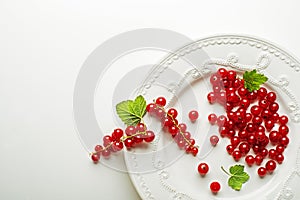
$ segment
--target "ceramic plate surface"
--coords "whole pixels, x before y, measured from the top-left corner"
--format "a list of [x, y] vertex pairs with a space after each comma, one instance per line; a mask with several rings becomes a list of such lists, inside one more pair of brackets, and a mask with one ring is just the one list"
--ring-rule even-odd
[[[300, 137], [299, 130], [300, 112], [299, 108], [300, 92], [299, 87], [300, 81], [300, 66], [296, 58], [285, 51], [269, 42], [251, 37], [232, 35], [210, 37], [196, 41], [171, 54], [153, 69], [138, 92], [136, 93], [144, 95], [148, 102], [159, 96], [165, 96], [168, 101], [167, 107], [176, 107], [179, 112], [178, 120], [187, 124], [189, 131], [199, 147], [199, 152], [197, 156], [188, 155], [178, 148], [171, 137], [160, 129], [160, 124], [157, 120], [147, 116], [148, 128], [154, 130], [157, 134], [156, 140], [145, 148], [135, 148], [125, 153], [125, 160], [133, 182], [142, 199], [271, 199], [300, 199], [300, 173], [299, 158]], [[239, 162], [235, 162], [225, 149], [230, 141], [226, 138], [222, 138], [216, 147], [210, 147], [209, 138], [212, 134], [218, 134], [217, 126], [212, 126], [207, 122], [208, 113], [225, 114], [224, 109], [217, 105], [210, 105], [206, 97], [208, 92], [212, 90], [209, 81], [210, 74], [219, 67], [237, 70], [240, 77], [244, 71], [255, 69], [267, 76], [269, 80], [264, 86], [268, 89], [276, 92], [278, 96], [277, 100], [281, 106], [278, 113], [288, 115], [290, 120], [288, 124], [290, 129], [289, 135], [290, 143], [284, 153], [285, 159], [282, 165], [277, 165], [276, 171], [262, 179], [258, 177], [257, 172], [258, 166], [248, 167], [242, 158]], [[227, 169], [234, 164], [245, 164], [245, 170], [250, 176], [249, 182], [245, 183], [240, 191], [233, 190], [227, 184], [228, 177], [221, 169], [221, 165]], [[210, 167], [209, 173], [204, 178], [200, 177], [197, 171], [197, 167], [200, 162], [206, 162]], [[221, 183], [221, 190], [216, 196], [210, 192], [209, 183], [216, 180]], [[199, 111], [199, 118], [194, 124], [188, 120], [188, 112], [193, 109]], [[271, 144], [267, 148], [275, 148]], [[267, 159], [261, 164], [264, 165]]]

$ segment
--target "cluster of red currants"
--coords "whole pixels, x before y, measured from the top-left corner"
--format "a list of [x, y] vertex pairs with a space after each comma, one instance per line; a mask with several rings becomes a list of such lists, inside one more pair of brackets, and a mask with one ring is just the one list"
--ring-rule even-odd
[[[207, 95], [208, 102], [212, 104], [217, 103], [221, 104], [225, 108], [227, 116], [223, 115], [218, 116], [213, 113], [208, 116], [208, 120], [212, 125], [217, 124], [219, 127], [219, 133], [221, 137], [227, 137], [230, 139], [230, 143], [226, 148], [227, 152], [231, 155], [235, 161], [239, 161], [244, 156], [247, 164], [251, 167], [254, 163], [260, 166], [264, 159], [270, 159], [265, 166], [258, 169], [258, 175], [263, 178], [268, 172], [271, 173], [276, 169], [276, 163], [281, 164], [284, 159], [283, 152], [289, 143], [288, 132], [289, 134], [289, 129], [287, 125], [288, 121], [288, 116], [278, 114], [279, 105], [276, 101], [276, 93], [269, 91], [265, 88], [261, 87], [257, 90], [251, 92], [244, 87], [244, 81], [238, 78], [236, 72], [232, 70], [227, 70], [223, 68], [219, 68], [217, 72], [210, 77], [210, 82], [214, 90]], [[271, 146], [275, 146], [275, 148], [268, 149], [267, 145]], [[252, 148], [253, 155], [248, 154]]]
[[115, 129], [111, 135], [105, 135], [103, 138], [103, 145], [96, 145], [94, 149], [96, 151], [91, 154], [91, 158], [95, 164], [98, 162], [101, 156], [105, 158], [109, 157], [111, 153], [116, 152], [122, 150], [124, 146], [128, 149], [143, 142], [147, 142], [148, 143], [153, 141], [155, 137], [155, 135], [153, 131], [147, 129], [146, 125], [143, 123], [139, 123], [135, 126], [130, 126], [126, 127], [125, 131], [125, 135], [123, 130], [119, 128]]
[[[175, 108], [171, 108], [166, 111], [164, 107], [166, 104], [166, 99], [163, 97], [158, 97], [155, 101], [154, 103], [151, 103], [147, 105], [146, 109], [148, 113], [152, 116], [156, 117], [161, 123], [164, 131], [170, 134], [173, 138], [177, 144], [180, 149], [185, 149], [186, 153], [190, 153], [196, 156], [198, 152], [198, 148], [199, 147], [195, 146], [195, 141], [191, 136], [190, 132], [187, 131], [187, 127], [185, 123], [179, 123], [177, 119], [178, 113], [176, 109]], [[194, 111], [189, 114], [190, 116], [191, 121], [195, 121], [198, 116], [198, 112]]]

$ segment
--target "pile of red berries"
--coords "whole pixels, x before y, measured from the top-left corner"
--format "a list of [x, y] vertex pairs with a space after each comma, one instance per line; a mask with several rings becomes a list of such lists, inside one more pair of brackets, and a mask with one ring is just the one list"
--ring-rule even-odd
[[[176, 109], [175, 108], [171, 108], [167, 110], [166, 111], [164, 107], [166, 104], [166, 99], [163, 97], [158, 97], [154, 102], [147, 105], [146, 109], [148, 113], [152, 116], [156, 117], [161, 123], [163, 130], [171, 135], [174, 139], [180, 149], [185, 149], [186, 153], [190, 153], [196, 156], [198, 152], [198, 148], [195, 144], [195, 140], [191, 137], [191, 133], [187, 131], [187, 125], [184, 123], [179, 123], [177, 119], [178, 113]], [[194, 122], [198, 117], [198, 113], [197, 111], [193, 111], [189, 113], [190, 120]]]
[[125, 135], [123, 130], [119, 128], [115, 129], [111, 135], [105, 135], [103, 138], [103, 145], [96, 145], [94, 149], [96, 151], [91, 154], [91, 159], [96, 163], [98, 162], [101, 156], [105, 158], [109, 157], [111, 153], [116, 152], [117, 152], [123, 149], [123, 146], [127, 147], [128, 149], [143, 142], [147, 142], [148, 143], [153, 141], [155, 137], [155, 135], [153, 131], [147, 129], [146, 125], [143, 123], [139, 123], [135, 126], [128, 126], [125, 130]]
[[[288, 134], [289, 132], [287, 115], [278, 115], [279, 105], [276, 101], [276, 93], [269, 91], [265, 88], [261, 87], [257, 90], [251, 92], [244, 87], [244, 81], [237, 77], [237, 73], [232, 70], [227, 70], [223, 68], [219, 68], [217, 72], [211, 75], [210, 80], [213, 91], [208, 93], [207, 98], [210, 104], [218, 103], [225, 107], [226, 115], [222, 115], [218, 116], [213, 113], [208, 116], [208, 120], [212, 125], [217, 124], [219, 128], [219, 133], [221, 137], [229, 137], [230, 143], [226, 148], [227, 152], [232, 156], [235, 161], [239, 161], [244, 155], [246, 163], [251, 167], [254, 163], [260, 166], [264, 159], [270, 159], [266, 163], [265, 167], [259, 167], [258, 172], [259, 176], [264, 177], [267, 172], [272, 173], [276, 167], [276, 163], [281, 164], [284, 159], [283, 153], [289, 142]], [[248, 154], [252, 148], [253, 155]], [[267, 148], [272, 145], [274, 148]]]

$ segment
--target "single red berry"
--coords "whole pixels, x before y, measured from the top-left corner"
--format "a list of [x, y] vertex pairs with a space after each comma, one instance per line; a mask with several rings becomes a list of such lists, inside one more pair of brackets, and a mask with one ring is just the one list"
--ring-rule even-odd
[[283, 115], [279, 117], [279, 123], [282, 125], [284, 125], [288, 123], [288, 117], [285, 115]]
[[119, 141], [121, 137], [122, 137], [124, 133], [122, 129], [118, 128], [117, 129], [116, 128], [112, 134], [112, 139], [115, 141]]
[[228, 71], [224, 68], [219, 68], [217, 72], [218, 72], [218, 73], [221, 77], [222, 78], [226, 78], [228, 74]]
[[180, 123], [178, 126], [181, 132], [185, 132], [187, 129], [187, 127], [185, 123]]
[[246, 122], [250, 122], [252, 119], [253, 115], [250, 113], [246, 113], [245, 116], [245, 120]]
[[269, 160], [266, 164], [265, 166], [268, 172], [271, 173], [276, 169], [276, 162], [273, 160]]
[[165, 111], [163, 109], [159, 108], [158, 107], [155, 111], [155, 116], [159, 119], [164, 119], [166, 115]]
[[228, 80], [230, 81], [234, 81], [236, 77], [236, 72], [232, 70], [229, 70], [227, 76]]
[[212, 182], [210, 185], [210, 188], [211, 192], [215, 194], [219, 192], [221, 188], [221, 187], [220, 183], [216, 182]]
[[191, 136], [190, 132], [184, 132], [183, 135], [184, 138], [188, 140], [192, 137]]
[[212, 104], [216, 102], [217, 98], [214, 92], [210, 92], [209, 94], [208, 92], [207, 98], [210, 104]]
[[268, 108], [270, 104], [269, 101], [266, 100], [266, 99], [262, 99], [258, 101], [260, 102], [258, 104], [261, 108], [266, 109]]
[[283, 154], [278, 154], [276, 157], [276, 162], [277, 160], [278, 164], [282, 164], [283, 160], [284, 162], [284, 158]]
[[262, 108], [256, 105], [252, 106], [250, 110], [253, 115], [256, 116], [257, 116], [261, 113], [262, 109]]
[[157, 106], [153, 103], [151, 103], [146, 106], [146, 111], [150, 113], [153, 113], [155, 110]]
[[162, 107], [166, 105], [166, 99], [163, 97], [158, 97], [155, 102], [157, 105], [162, 106]]
[[239, 146], [239, 151], [240, 151], [242, 155], [246, 155], [250, 150], [250, 145], [246, 142], [242, 142]]
[[256, 165], [259, 165], [257, 166], [261, 165], [262, 161], [263, 163], [263, 157], [260, 155], [256, 155], [255, 157], [255, 161]]
[[239, 150], [235, 150], [232, 152], [232, 156], [235, 161], [239, 161], [242, 156], [241, 152]]
[[217, 118], [217, 122], [218, 126], [223, 126], [224, 124], [227, 120], [227, 119], [224, 115], [221, 115]]
[[269, 120], [265, 121], [265, 126], [268, 131], [271, 130], [274, 126], [274, 122], [272, 120]]
[[209, 166], [205, 163], [200, 163], [198, 166], [198, 171], [201, 176], [203, 176], [207, 174], [209, 170]]
[[235, 148], [234, 149], [233, 145], [227, 145], [226, 149], [229, 155], [230, 154], [231, 155]]
[[266, 88], [262, 87], [261, 88], [257, 90], [258, 97], [261, 99], [266, 97], [267, 93], [267, 92]]
[[285, 148], [285, 147], [281, 145], [277, 145], [276, 147], [276, 151], [278, 154], [282, 154], [284, 152]]
[[263, 121], [263, 119], [259, 116], [255, 116], [252, 120], [253, 124], [258, 125], [260, 125]]
[[197, 111], [195, 110], [193, 110], [189, 112], [189, 119], [192, 121], [190, 122], [194, 122], [198, 119], [199, 115]]
[[92, 161], [96, 164], [96, 162], [97, 164], [100, 158], [100, 155], [96, 153], [93, 153], [91, 156]]
[[276, 150], [274, 149], [270, 149], [268, 154], [270, 159], [276, 159], [277, 154], [278, 154]]
[[123, 143], [121, 142], [114, 142], [112, 145], [113, 150], [115, 151], [119, 151], [123, 149]]
[[247, 98], [251, 101], [255, 101], [257, 97], [257, 91], [252, 91], [254, 92], [251, 92], [247, 94]]
[[131, 148], [134, 144], [134, 143], [133, 139], [129, 138], [128, 138], [124, 141], [124, 145], [128, 148]]
[[267, 100], [271, 102], [274, 102], [276, 99], [276, 94], [273, 92], [269, 92], [266, 97]]
[[262, 178], [266, 176], [267, 172], [266, 168], [264, 167], [259, 167], [257, 172], [260, 177]]
[[190, 150], [194, 157], [195, 156], [196, 156], [198, 152], [198, 148], [194, 146], [190, 148], [192, 149]]
[[219, 137], [216, 135], [212, 135], [210, 138], [210, 142], [212, 146], [216, 146], [219, 141]]
[[208, 120], [210, 123], [210, 124], [214, 125], [216, 123], [217, 119], [218, 118], [216, 114], [212, 113], [213, 114], [209, 114], [208, 119]]
[[141, 132], [145, 132], [147, 129], [146, 125], [143, 123], [138, 123], [136, 126], [136, 131]]
[[240, 131], [238, 132], [238, 136], [241, 140], [242, 141], [246, 141], [248, 137], [248, 132], [245, 130]]
[[171, 135], [174, 136], [179, 132], [179, 128], [177, 126], [173, 125], [171, 126], [170, 126], [168, 130]]
[[247, 140], [247, 142], [251, 145], [252, 145], [256, 144], [257, 141], [255, 135], [253, 134], [249, 134]]
[[163, 119], [162, 124], [163, 127], [167, 128], [173, 125], [173, 120], [169, 117], [167, 117]]
[[170, 108], [167, 113], [167, 114], [173, 118], [174, 119], [177, 117], [178, 113], [176, 109], [172, 108]]
[[270, 142], [274, 145], [279, 143], [280, 140], [282, 136], [278, 131], [271, 131], [269, 135]]
[[94, 149], [97, 153], [102, 151], [103, 149], [104, 148], [100, 145], [96, 145]]
[[135, 127], [133, 126], [129, 126], [127, 127], [126, 127], [125, 131], [126, 135], [130, 136], [135, 134], [137, 131]]
[[245, 162], [250, 166], [251, 166], [255, 163], [255, 159], [254, 156], [250, 155], [247, 155], [245, 158]]
[[248, 99], [244, 98], [242, 99], [241, 99], [240, 103], [240, 107], [243, 108], [247, 109], [250, 105], [250, 101]]
[[101, 153], [104, 158], [108, 158], [109, 157], [111, 153], [110, 150], [106, 149], [104, 149]]
[[252, 123], [248, 123], [246, 127], [246, 131], [249, 133], [253, 133], [256, 129], [256, 126]]
[[289, 132], [289, 130], [288, 126], [284, 125], [280, 125], [278, 129], [278, 131], [282, 136], [286, 136]]
[[279, 118], [279, 114], [277, 113], [272, 113], [271, 117], [270, 117], [275, 123], [278, 122]]
[[218, 85], [219, 85], [221, 80], [219, 74], [217, 73], [213, 74], [212, 74], [210, 78], [210, 82], [213, 86]]
[[238, 94], [242, 97], [246, 97], [249, 92], [246, 88], [242, 87], [241, 86], [238, 90]]
[[106, 134], [103, 138], [103, 144], [104, 146], [108, 146], [113, 140], [111, 136], [107, 135]]
[[279, 142], [282, 146], [286, 147], [289, 143], [289, 138], [287, 136], [283, 136], [280, 140], [280, 142]]
[[269, 110], [273, 113], [277, 112], [279, 108], [279, 107], [278, 103], [274, 102], [269, 105]]

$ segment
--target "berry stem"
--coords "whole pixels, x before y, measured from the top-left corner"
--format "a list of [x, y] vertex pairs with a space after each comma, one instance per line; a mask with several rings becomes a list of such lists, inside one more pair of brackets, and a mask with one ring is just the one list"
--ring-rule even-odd
[[228, 175], [228, 176], [232, 176], [233, 175], [229, 173], [223, 168], [225, 167], [221, 166], [222, 171]]

